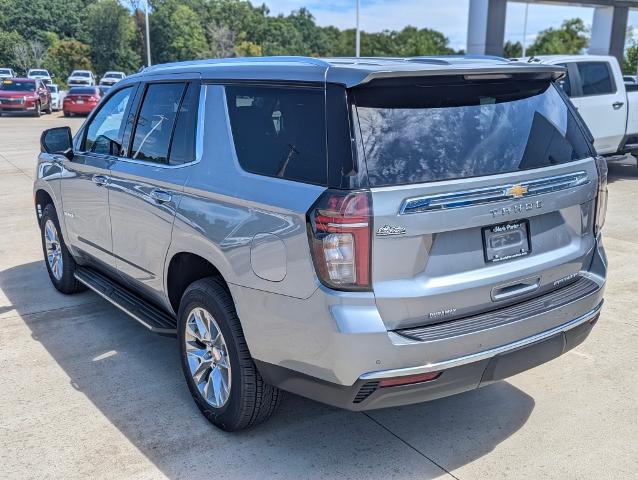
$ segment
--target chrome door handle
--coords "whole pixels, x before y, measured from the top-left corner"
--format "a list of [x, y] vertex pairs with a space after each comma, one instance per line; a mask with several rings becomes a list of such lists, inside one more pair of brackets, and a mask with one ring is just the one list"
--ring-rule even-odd
[[616, 102], [612, 104], [612, 107], [617, 110], [617, 109], [621, 108], [624, 104], [624, 102]]
[[159, 203], [167, 203], [171, 201], [172, 199], [172, 195], [162, 190], [155, 189], [150, 192], [150, 194], [151, 198], [152, 198]]
[[103, 175], [93, 175], [92, 180], [97, 186], [105, 186], [108, 182], [109, 178], [107, 176]]

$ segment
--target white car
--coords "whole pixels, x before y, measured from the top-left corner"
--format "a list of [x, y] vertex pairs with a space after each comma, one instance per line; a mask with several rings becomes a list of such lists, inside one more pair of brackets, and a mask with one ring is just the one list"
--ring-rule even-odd
[[125, 78], [126, 76], [125, 72], [114, 71], [107, 71], [102, 77], [99, 83], [102, 86], [112, 86], [119, 81]]
[[15, 72], [10, 68], [0, 68], [0, 79], [5, 78], [13, 78], [17, 76]]
[[96, 83], [94, 73], [88, 70], [74, 70], [68, 78], [67, 80], [67, 84], [69, 87], [74, 86], [95, 86]]
[[27, 73], [27, 78], [40, 80], [46, 85], [51, 84], [53, 76], [45, 69], [29, 69]]
[[519, 59], [519, 61], [557, 65], [567, 68], [567, 74], [559, 83], [585, 122], [593, 137], [596, 151], [601, 155], [612, 156], [638, 152], [638, 92], [627, 88], [617, 59], [612, 56], [590, 55], [543, 55], [535, 57]]
[[51, 102], [52, 110], [57, 111], [61, 110], [62, 104], [62, 98], [61, 93], [57, 84], [48, 84], [47, 87], [51, 94]]

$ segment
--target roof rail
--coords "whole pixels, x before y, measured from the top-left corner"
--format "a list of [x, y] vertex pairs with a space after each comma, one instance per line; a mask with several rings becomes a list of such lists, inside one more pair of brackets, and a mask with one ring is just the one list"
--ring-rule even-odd
[[158, 70], [165, 68], [186, 67], [193, 66], [206, 66], [225, 63], [250, 63], [254, 64], [261, 63], [276, 63], [287, 62], [305, 64], [325, 68], [327, 68], [331, 65], [326, 61], [315, 57], [293, 56], [266, 56], [262, 57], [240, 57], [216, 58], [159, 64], [144, 68], [145, 73]]

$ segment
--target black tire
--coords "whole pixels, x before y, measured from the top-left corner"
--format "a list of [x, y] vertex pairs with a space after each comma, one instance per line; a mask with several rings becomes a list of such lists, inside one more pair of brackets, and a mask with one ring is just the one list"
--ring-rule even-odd
[[[45, 263], [51, 281], [57, 290], [65, 294], [73, 294], [87, 289], [73, 276], [76, 268], [76, 263], [67, 248], [63, 239], [56, 211], [52, 204], [48, 204], [44, 209], [40, 223], [42, 244]], [[55, 227], [59, 242], [58, 248], [60, 250], [62, 262], [61, 277], [57, 278], [53, 271], [48, 258], [45, 236], [47, 221], [51, 221]]]
[[64, 116], [65, 117], [70, 117], [70, 113], [66, 111], [63, 112]]
[[41, 107], [40, 102], [36, 102], [35, 107], [35, 109], [33, 115], [36, 117], [40, 117], [41, 115]]
[[48, 108], [43, 111], [47, 114], [51, 114], [52, 112], [52, 107], [50, 101], [47, 107]]
[[[179, 313], [178, 334], [182, 367], [190, 391], [198, 407], [205, 417], [215, 425], [225, 431], [234, 431], [250, 428], [267, 420], [276, 410], [280, 402], [282, 393], [279, 389], [264, 382], [254, 363], [245, 340], [244, 334], [231, 297], [222, 280], [214, 277], [210, 277], [195, 282], [186, 289], [180, 304]], [[199, 391], [191, 374], [187, 356], [185, 339], [188, 316], [194, 308], [203, 308], [211, 314], [220, 329], [227, 347], [227, 353], [230, 360], [230, 391], [226, 403], [218, 408], [210, 404]]]

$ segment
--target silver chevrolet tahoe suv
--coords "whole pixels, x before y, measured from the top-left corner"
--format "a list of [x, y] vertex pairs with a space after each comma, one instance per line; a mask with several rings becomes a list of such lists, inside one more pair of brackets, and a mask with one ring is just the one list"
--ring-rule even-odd
[[59, 291], [70, 294], [88, 287], [155, 333], [177, 337], [188, 388], [205, 417], [226, 431], [247, 428], [267, 419], [276, 408], [284, 390], [351, 410], [364, 410], [426, 401], [487, 385], [555, 358], [585, 340], [600, 314], [607, 264], [600, 233], [605, 218], [607, 166], [594, 152], [590, 134], [557, 82], [564, 74], [561, 67], [480, 57], [445, 57], [338, 59], [279, 57], [198, 61], [154, 66], [121, 81], [102, 101], [73, 138], [68, 127], [43, 132], [34, 189], [36, 210], [49, 277]]

